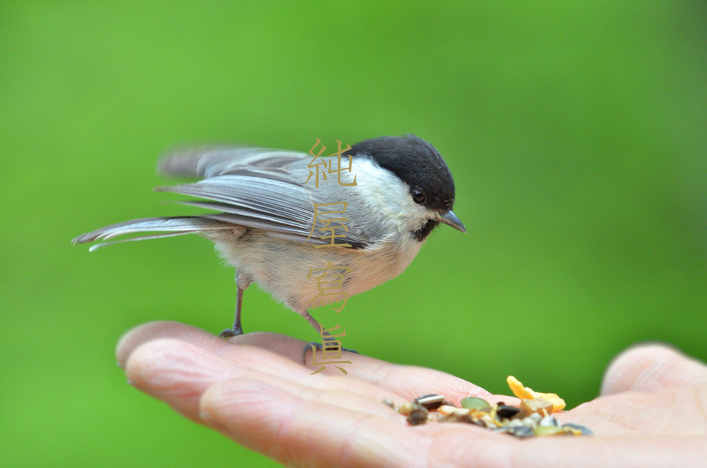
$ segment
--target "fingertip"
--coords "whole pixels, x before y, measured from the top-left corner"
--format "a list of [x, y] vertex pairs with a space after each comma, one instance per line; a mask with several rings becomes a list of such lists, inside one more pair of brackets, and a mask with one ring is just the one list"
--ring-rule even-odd
[[116, 349], [116, 360], [119, 367], [124, 368], [132, 352], [143, 344], [149, 341], [162, 338], [175, 338], [209, 347], [228, 346], [228, 342], [198, 328], [174, 321], [156, 321], [141, 325], [127, 331], [119, 340]]
[[167, 329], [177, 324], [177, 322], [161, 321], [157, 321], [139, 325], [129, 330], [122, 335], [119, 340], [116, 347], [116, 358], [118, 367], [125, 369], [127, 360], [132, 352], [143, 343], [160, 335]]

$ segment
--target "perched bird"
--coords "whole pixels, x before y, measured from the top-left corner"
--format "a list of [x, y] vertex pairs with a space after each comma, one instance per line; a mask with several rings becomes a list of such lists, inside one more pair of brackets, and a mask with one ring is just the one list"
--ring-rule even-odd
[[[201, 177], [199, 182], [155, 188], [202, 199], [177, 202], [219, 212], [188, 216], [137, 219], [104, 227], [72, 239], [75, 244], [144, 231], [147, 235], [116, 241], [121, 242], [196, 233], [213, 241], [220, 255], [236, 269], [237, 296], [234, 326], [222, 331], [223, 338], [243, 334], [241, 322], [243, 291], [254, 282], [302, 316], [321, 334], [321, 325], [306, 311], [314, 306], [342, 302], [401, 274], [412, 261], [433, 229], [442, 222], [464, 233], [466, 228], [452, 211], [455, 195], [453, 178], [443, 158], [433, 146], [414, 135], [370, 139], [339, 150], [334, 157], [315, 156], [314, 149], [308, 153], [272, 149], [208, 147], [177, 153], [162, 159], [159, 164], [160, 171], [169, 175]], [[92, 245], [92, 250], [115, 242]]]

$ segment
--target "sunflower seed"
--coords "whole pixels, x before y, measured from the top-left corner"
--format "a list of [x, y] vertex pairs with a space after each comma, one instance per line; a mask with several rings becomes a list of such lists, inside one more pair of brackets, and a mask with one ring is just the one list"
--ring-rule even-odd
[[503, 418], [511, 419], [521, 413], [521, 409], [513, 406], [505, 405], [499, 405], [497, 411], [497, 415]]
[[414, 401], [418, 403], [424, 407], [429, 410], [435, 410], [441, 406], [445, 399], [444, 395], [434, 394], [429, 394], [416, 398]]

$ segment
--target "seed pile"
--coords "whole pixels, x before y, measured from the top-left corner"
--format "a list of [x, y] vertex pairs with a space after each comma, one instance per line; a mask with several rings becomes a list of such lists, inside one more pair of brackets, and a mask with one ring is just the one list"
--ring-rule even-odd
[[484, 399], [472, 396], [462, 399], [460, 408], [446, 400], [443, 395], [433, 394], [425, 395], [395, 407], [392, 400], [386, 398], [383, 402], [397, 410], [401, 414], [407, 416], [408, 423], [412, 425], [424, 424], [429, 421], [470, 423], [484, 427], [495, 432], [507, 433], [521, 438], [537, 436], [564, 435], [593, 435], [592, 431], [585, 426], [571, 423], [561, 424], [551, 413], [561, 411], [565, 406], [565, 402], [555, 394], [540, 393], [523, 386], [515, 377], [509, 376], [507, 381], [515, 396], [521, 400], [520, 407], [507, 405], [502, 402], [492, 405]]

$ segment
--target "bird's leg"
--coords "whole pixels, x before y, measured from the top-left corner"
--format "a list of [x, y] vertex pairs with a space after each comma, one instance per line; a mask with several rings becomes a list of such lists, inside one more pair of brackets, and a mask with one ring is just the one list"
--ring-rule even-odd
[[320, 335], [323, 329], [316, 319], [310, 315], [306, 310], [302, 315], [315, 329]]
[[243, 293], [247, 286], [248, 285], [242, 286], [245, 281], [238, 281], [238, 276], [236, 276], [237, 292], [237, 296], [235, 314], [235, 318], [233, 328], [228, 328], [221, 332], [220, 337], [228, 339], [228, 338], [240, 335], [244, 333], [242, 328], [241, 319], [242, 305]]
[[[314, 327], [318, 334], [322, 336], [323, 340], [327, 340], [326, 337], [331, 335], [329, 332], [324, 330], [323, 328], [314, 317], [305, 310], [301, 315]], [[312, 347], [316, 348], [316, 350], [322, 350], [324, 345], [320, 342], [315, 342], [313, 341], [306, 344], [303, 350], [302, 360], [305, 365], [306, 363], [306, 354], [308, 350]], [[342, 347], [340, 350], [350, 352], [357, 354], [361, 354], [354, 350]], [[333, 340], [333, 337], [328, 339]], [[313, 353], [315, 352], [313, 348]]]

